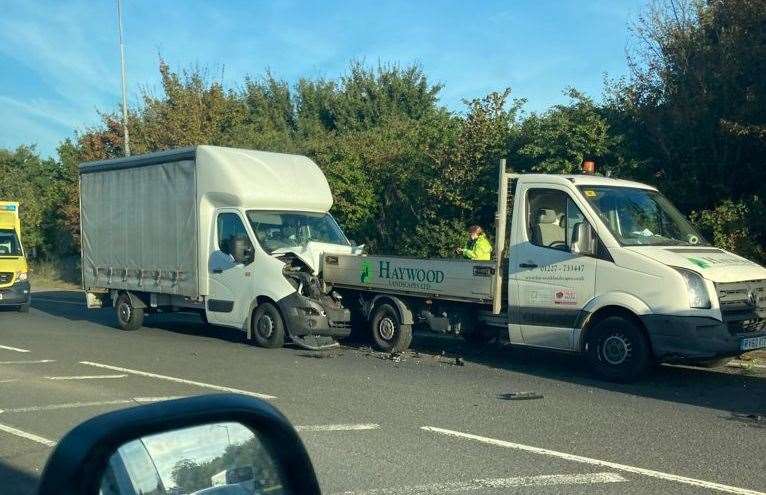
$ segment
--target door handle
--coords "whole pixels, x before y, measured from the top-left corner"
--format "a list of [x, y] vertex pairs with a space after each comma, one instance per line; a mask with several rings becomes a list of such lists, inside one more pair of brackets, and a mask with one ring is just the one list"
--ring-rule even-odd
[[519, 266], [521, 268], [537, 268], [538, 266], [537, 264], [533, 263], [520, 263]]
[[214, 269], [211, 271], [215, 274], [219, 274], [223, 272], [223, 269]]

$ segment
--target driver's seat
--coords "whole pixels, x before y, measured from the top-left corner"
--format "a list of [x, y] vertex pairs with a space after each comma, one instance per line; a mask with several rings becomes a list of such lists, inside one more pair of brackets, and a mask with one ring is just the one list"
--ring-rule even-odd
[[557, 247], [554, 245], [565, 245], [565, 232], [560, 220], [563, 215], [559, 215], [552, 209], [547, 209], [543, 208], [538, 210], [537, 221], [534, 226], [534, 231], [535, 243], [542, 246], [551, 247]]

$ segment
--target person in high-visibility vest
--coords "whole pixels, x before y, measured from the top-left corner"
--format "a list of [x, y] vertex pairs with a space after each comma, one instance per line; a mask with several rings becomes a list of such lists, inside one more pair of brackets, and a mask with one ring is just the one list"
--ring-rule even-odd
[[468, 259], [473, 260], [482, 261], [491, 259], [492, 250], [492, 246], [486, 235], [481, 227], [477, 225], [471, 225], [468, 230], [468, 234], [469, 238], [464, 247], [456, 250], [457, 254], [461, 255]]

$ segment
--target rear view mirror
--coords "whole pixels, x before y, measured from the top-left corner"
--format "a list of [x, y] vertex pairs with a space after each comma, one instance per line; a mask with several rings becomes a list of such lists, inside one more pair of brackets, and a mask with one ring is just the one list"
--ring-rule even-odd
[[220, 394], [193, 397], [151, 404], [104, 414], [77, 426], [60, 441], [49, 459], [42, 476], [38, 494], [43, 495], [97, 494], [108, 495], [164, 495], [168, 494], [231, 495], [320, 493], [313, 467], [303, 445], [292, 426], [274, 407], [262, 400], [235, 394]]
[[576, 224], [573, 230], [571, 248], [572, 253], [590, 256], [596, 256], [596, 238], [591, 225], [587, 222], [581, 222]]

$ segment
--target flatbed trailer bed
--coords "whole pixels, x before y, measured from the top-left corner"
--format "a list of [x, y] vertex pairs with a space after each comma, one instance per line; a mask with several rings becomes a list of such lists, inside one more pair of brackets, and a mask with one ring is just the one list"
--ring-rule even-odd
[[323, 272], [323, 280], [337, 288], [414, 297], [480, 304], [491, 304], [493, 296], [493, 277], [495, 270], [495, 261], [476, 261], [457, 259], [428, 259], [378, 255], [333, 255], [324, 255]]

